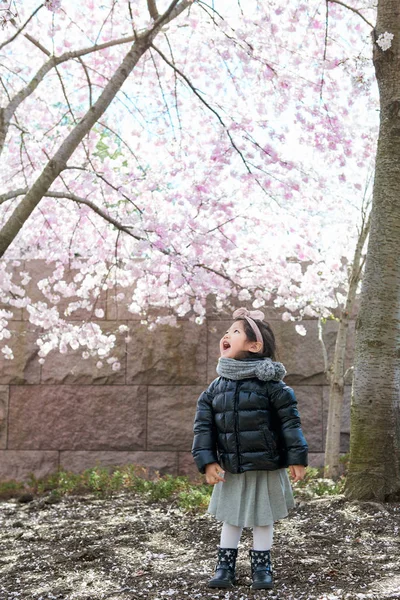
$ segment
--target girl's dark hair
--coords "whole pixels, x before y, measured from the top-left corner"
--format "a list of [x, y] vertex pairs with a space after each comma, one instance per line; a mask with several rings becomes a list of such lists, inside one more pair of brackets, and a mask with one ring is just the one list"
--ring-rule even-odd
[[[258, 320], [254, 320], [260, 331], [263, 339], [263, 351], [256, 353], [248, 351], [244, 354], [243, 358], [270, 358], [275, 361], [276, 347], [275, 337], [270, 325], [266, 322]], [[248, 340], [255, 343], [257, 340], [255, 333], [246, 319], [242, 318], [239, 318], [234, 321], [242, 321], [244, 325], [244, 330]]]

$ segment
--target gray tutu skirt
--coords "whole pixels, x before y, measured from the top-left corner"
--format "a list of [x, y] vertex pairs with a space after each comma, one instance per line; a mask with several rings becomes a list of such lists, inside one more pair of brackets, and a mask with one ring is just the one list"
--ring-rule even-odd
[[287, 517], [289, 510], [294, 507], [293, 493], [287, 472], [285, 468], [272, 471], [249, 471], [238, 474], [224, 473], [225, 482], [220, 482], [214, 486], [211, 498], [207, 512], [215, 516], [218, 521], [225, 522], [235, 526], [245, 527], [264, 526], [269, 525], [276, 521]]

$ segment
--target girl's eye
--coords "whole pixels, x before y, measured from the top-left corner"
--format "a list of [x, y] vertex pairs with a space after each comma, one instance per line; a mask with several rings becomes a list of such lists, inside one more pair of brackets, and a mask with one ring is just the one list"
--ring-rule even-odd
[[236, 329], [235, 331], [234, 329], [234, 333], [238, 333], [236, 332], [240, 333], [240, 331]]

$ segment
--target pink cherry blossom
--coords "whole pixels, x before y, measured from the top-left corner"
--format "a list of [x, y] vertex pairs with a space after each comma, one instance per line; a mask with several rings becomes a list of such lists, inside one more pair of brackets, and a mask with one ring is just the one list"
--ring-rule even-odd
[[[206, 298], [213, 296], [217, 311], [229, 306], [232, 296], [257, 308], [272, 303], [283, 310], [284, 320], [331, 314], [340, 297], [334, 291], [347, 289], [347, 262], [352, 254], [377, 134], [377, 93], [374, 86], [367, 25], [351, 12], [329, 3], [329, 37], [325, 36], [325, 15], [318, 0], [295, 2], [229, 4], [216, 1], [212, 20], [199, 2], [179, 1], [184, 9], [157, 33], [108, 107], [79, 142], [21, 230], [9, 244], [0, 261], [0, 338], [13, 346], [12, 316], [22, 307], [37, 332], [40, 361], [50, 353], [79, 350], [84, 358], [96, 356], [97, 364], [106, 365], [117, 344], [131, 339], [121, 327], [114, 333], [102, 332], [104, 297], [143, 319], [150, 329], [162, 323], [177, 327], [182, 316], [202, 324], [206, 313]], [[135, 36], [150, 34], [155, 24], [144, 3], [132, 3], [130, 15], [123, 3], [47, 0], [21, 33], [11, 40], [15, 30], [7, 23], [1, 75], [4, 85], [0, 102], [10, 120], [3, 130], [0, 217], [2, 232], [18, 205], [36, 185], [47, 163], [86, 120], [135, 41]], [[19, 24], [26, 22], [37, 7], [32, 0], [16, 1]], [[40, 279], [33, 277], [38, 259], [44, 266]], [[373, 21], [374, 9], [365, 4], [362, 11]], [[55, 72], [46, 49], [60, 61]], [[46, 72], [36, 86], [28, 85], [41, 71]], [[82, 51], [81, 62], [67, 53]], [[158, 2], [160, 13], [169, 4]]]

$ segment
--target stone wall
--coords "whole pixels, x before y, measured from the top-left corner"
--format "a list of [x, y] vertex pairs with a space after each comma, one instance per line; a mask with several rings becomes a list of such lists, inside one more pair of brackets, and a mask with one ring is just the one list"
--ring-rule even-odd
[[[108, 293], [101, 301], [105, 314], [102, 324], [105, 329], [115, 332], [122, 323], [129, 326], [131, 342], [118, 344], [117, 354], [121, 362], [121, 370], [116, 372], [109, 365], [99, 370], [92, 359], [83, 360], [80, 354], [50, 355], [43, 366], [38, 363], [33, 328], [27, 321], [25, 311], [21, 309], [12, 325], [18, 336], [13, 344], [15, 361], [0, 359], [0, 479], [25, 479], [31, 472], [40, 477], [61, 468], [77, 471], [100, 464], [104, 465], [139, 464], [164, 473], [195, 475], [196, 471], [191, 455], [192, 427], [197, 397], [214, 378], [219, 339], [231, 322], [227, 314], [217, 315], [211, 308], [205, 325], [199, 326], [182, 319], [179, 328], [160, 327], [152, 333], [115, 301], [115, 293]], [[329, 391], [323, 371], [322, 354], [318, 340], [317, 323], [313, 318], [303, 322], [308, 333], [304, 338], [295, 332], [293, 323], [283, 323], [277, 311], [267, 310], [267, 317], [277, 337], [280, 358], [288, 372], [285, 381], [293, 387], [297, 396], [305, 435], [309, 444], [311, 465], [322, 465]], [[347, 386], [342, 428], [342, 452], [347, 451], [349, 442], [349, 410], [350, 390]], [[333, 321], [326, 324], [325, 340], [330, 356], [333, 350], [337, 325]], [[349, 351], [347, 366], [351, 365], [354, 325], [351, 321]]]

